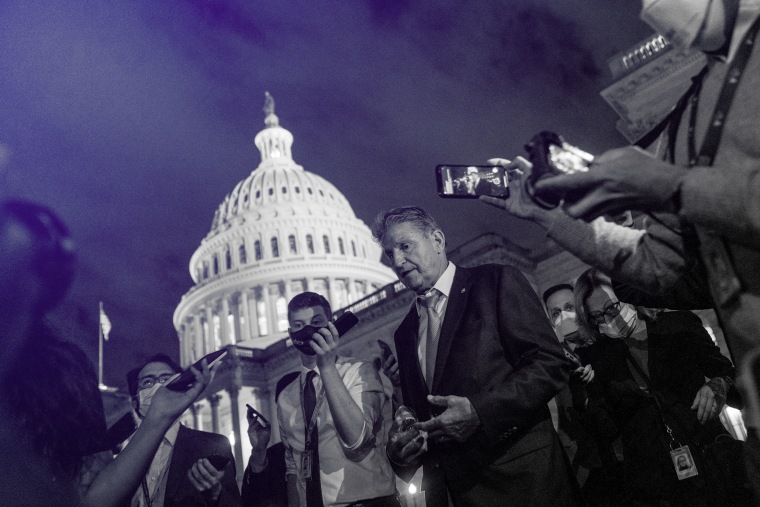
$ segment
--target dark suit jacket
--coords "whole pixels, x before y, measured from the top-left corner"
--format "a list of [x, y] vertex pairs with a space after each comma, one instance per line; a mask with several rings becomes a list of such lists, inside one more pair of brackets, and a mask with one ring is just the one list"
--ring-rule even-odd
[[222, 489], [217, 506], [232, 507], [239, 507], [241, 503], [240, 495], [237, 484], [235, 462], [228, 439], [219, 434], [193, 430], [180, 425], [168, 472], [164, 507], [177, 506], [187, 507], [194, 506], [209, 506], [202, 494], [198, 492], [187, 477], [187, 472], [197, 460], [216, 454], [230, 458], [225, 470], [222, 480]]
[[[470, 490], [483, 476], [483, 472], [497, 461], [502, 464], [550, 445], [558, 445], [546, 403], [566, 384], [571, 367], [558, 342], [536, 295], [521, 273], [510, 266], [486, 265], [470, 269], [457, 267], [440, 334], [432, 391], [433, 395], [455, 395], [469, 398], [479, 417], [482, 427], [465, 443], [429, 444], [430, 448], [424, 459], [424, 487], [430, 492], [432, 477], [443, 479], [453, 495]], [[425, 397], [428, 393], [417, 355], [419, 317], [413, 305], [394, 335], [399, 364], [404, 403], [412, 408], [422, 422], [433, 415]], [[529, 464], [526, 474], [551, 469], [563, 469], [563, 463], [534, 463]], [[395, 466], [396, 473], [407, 481], [413, 471]], [[516, 498], [508, 494], [504, 497], [521, 504], [530, 504], [535, 498]], [[510, 478], [496, 481], [505, 492], [510, 490]]]
[[284, 455], [284, 445], [279, 442], [267, 448], [267, 467], [259, 473], [254, 473], [249, 464], [245, 470], [241, 492], [244, 507], [287, 507], [287, 499], [286, 469]]

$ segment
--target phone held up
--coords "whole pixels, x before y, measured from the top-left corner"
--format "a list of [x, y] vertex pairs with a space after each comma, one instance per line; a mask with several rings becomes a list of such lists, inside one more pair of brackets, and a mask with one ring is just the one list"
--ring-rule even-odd
[[437, 191], [440, 197], [447, 198], [465, 198], [476, 199], [482, 195], [503, 198], [509, 197], [509, 176], [502, 166], [456, 165], [437, 165], [436, 170]]
[[[182, 392], [186, 391], [191, 388], [195, 381], [195, 377], [190, 368], [186, 368], [181, 375], [165, 385], [165, 387], [171, 390]], [[221, 361], [227, 354], [227, 350], [222, 349], [208, 354], [193, 364], [192, 367], [195, 367], [199, 372], [202, 368], [202, 361], [205, 359], [209, 368]]]
[[266, 429], [270, 428], [270, 423], [263, 415], [250, 405], [246, 403], [247, 411], [247, 419], [252, 422], [257, 421]]

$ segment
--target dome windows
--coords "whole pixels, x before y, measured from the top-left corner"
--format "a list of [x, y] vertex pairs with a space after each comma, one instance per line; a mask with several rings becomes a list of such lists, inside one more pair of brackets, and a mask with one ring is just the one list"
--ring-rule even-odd
[[296, 194], [300, 194], [300, 187], [296, 186], [294, 189]]
[[229, 248], [225, 250], [225, 269], [228, 270], [232, 269], [232, 257]]
[[309, 195], [313, 195], [313, 191], [311, 187], [307, 187], [307, 192]]
[[254, 257], [256, 261], [258, 261], [262, 259], [261, 241], [259, 240], [255, 240], [254, 243]]
[[257, 199], [259, 199], [261, 195], [261, 191], [260, 190], [256, 190], [255, 197]]
[[289, 235], [288, 237], [289, 253], [294, 255], [297, 254], [297, 245], [295, 235]]
[[355, 244], [356, 243], [352, 240], [350, 244], [351, 244], [352, 255], [355, 257], [357, 257], [357, 252]]
[[247, 263], [247, 254], [245, 244], [241, 244], [239, 247], [238, 251], [239, 255], [239, 261], [241, 265], [243, 265]]
[[218, 257], [215, 253], [212, 260], [213, 270], [213, 275], [218, 275], [219, 273], [219, 262]]
[[272, 253], [275, 258], [279, 257], [279, 246], [277, 237], [272, 237], [271, 240], [271, 245]]
[[309, 235], [306, 235], [306, 240], [307, 252], [310, 254], [314, 254], [315, 252], [313, 240], [313, 238], [311, 234], [307, 234]]
[[329, 254], [331, 253], [329, 237], [327, 235], [323, 235], [323, 242], [324, 250], [325, 254]]
[[287, 193], [287, 187], [285, 186], [284, 185], [281, 189], [282, 193], [285, 194]]
[[338, 238], [338, 243], [339, 251], [340, 255], [345, 255], [345, 251], [343, 239], [342, 238]]

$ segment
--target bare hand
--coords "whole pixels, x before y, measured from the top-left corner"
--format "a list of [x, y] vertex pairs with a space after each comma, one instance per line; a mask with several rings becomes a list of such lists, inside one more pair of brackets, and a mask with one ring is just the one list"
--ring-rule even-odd
[[164, 387], [159, 388], [154, 395], [147, 413], [145, 419], [154, 419], [173, 422], [198, 398], [213, 378], [213, 373], [204, 360], [202, 364], [202, 373], [193, 367], [191, 370], [195, 377], [195, 382], [187, 391], [181, 392], [171, 390]]
[[393, 425], [389, 433], [389, 437], [387, 447], [388, 454], [391, 460], [395, 463], [402, 466], [413, 466], [418, 467], [421, 463], [421, 458], [427, 451], [427, 443], [425, 435], [418, 430], [413, 428], [405, 431], [399, 431], [397, 426], [394, 428]]
[[707, 385], [703, 385], [698, 392], [691, 407], [690, 408], [697, 411], [697, 418], [700, 424], [705, 424], [707, 421], [716, 419], [723, 407], [723, 403], [716, 397], [712, 389]]
[[271, 426], [263, 424], [258, 418], [248, 417], [248, 427], [247, 432], [252, 448], [251, 456], [250, 458], [254, 465], [263, 468], [266, 462], [266, 453], [271, 434]]
[[626, 210], [659, 211], [676, 211], [674, 199], [686, 170], [655, 158], [649, 153], [637, 147], [626, 147], [610, 150], [597, 157], [591, 165], [588, 172], [554, 176], [537, 181], [534, 186], [537, 192], [550, 192], [565, 195], [564, 208], [570, 216], [588, 221], [605, 214], [616, 214]]
[[595, 375], [593, 369], [590, 364], [585, 366], [576, 368], [572, 373], [573, 377], [574, 376], [584, 384], [589, 384], [593, 379]]
[[211, 500], [216, 501], [221, 493], [221, 480], [224, 475], [224, 471], [218, 471], [205, 457], [195, 462], [188, 471], [187, 476], [197, 491], [201, 492], [208, 496]]
[[393, 386], [396, 387], [400, 386], [400, 374], [397, 360], [394, 355], [390, 355], [387, 359], [382, 366], [383, 371], [390, 380]]
[[416, 423], [414, 427], [422, 431], [428, 432], [428, 437], [440, 441], [453, 440], [462, 443], [475, 433], [480, 426], [479, 416], [470, 401], [466, 397], [452, 396], [427, 396], [428, 402], [433, 405], [447, 407], [440, 415], [424, 422]]
[[505, 168], [510, 175], [509, 189], [510, 193], [508, 198], [504, 199], [488, 196], [478, 197], [481, 201], [506, 211], [516, 217], [530, 220], [545, 228], [549, 227], [558, 213], [563, 213], [558, 208], [546, 209], [539, 206], [532, 201], [525, 187], [533, 169], [530, 162], [522, 157], [518, 156], [511, 162], [505, 159], [491, 159], [487, 162], [493, 165], [500, 165]]
[[320, 369], [324, 366], [334, 365], [336, 360], [339, 334], [333, 323], [331, 322], [325, 327], [321, 328], [313, 335], [313, 339], [309, 344], [316, 353], [317, 363]]

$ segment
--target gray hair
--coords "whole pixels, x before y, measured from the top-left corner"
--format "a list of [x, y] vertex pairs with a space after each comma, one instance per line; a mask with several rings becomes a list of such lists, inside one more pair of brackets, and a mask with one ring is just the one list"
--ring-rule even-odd
[[440, 229], [435, 219], [426, 212], [423, 208], [415, 206], [405, 206], [391, 209], [377, 215], [372, 226], [372, 233], [375, 240], [381, 244], [389, 226], [402, 223], [410, 223], [424, 233], [429, 234]]

